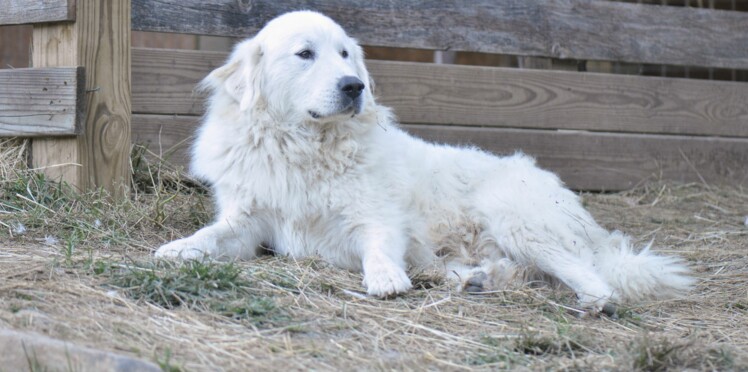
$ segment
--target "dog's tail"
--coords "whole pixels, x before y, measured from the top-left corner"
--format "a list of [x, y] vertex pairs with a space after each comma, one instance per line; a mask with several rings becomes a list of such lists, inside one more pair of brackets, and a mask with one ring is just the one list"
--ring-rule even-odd
[[650, 251], [652, 242], [639, 251], [631, 244], [629, 237], [618, 231], [614, 231], [610, 234], [607, 246], [599, 250], [595, 262], [598, 271], [615, 291], [614, 299], [625, 302], [647, 299], [660, 299], [677, 297], [683, 295], [691, 289], [695, 281], [690, 275], [690, 271], [681, 258], [656, 254]]

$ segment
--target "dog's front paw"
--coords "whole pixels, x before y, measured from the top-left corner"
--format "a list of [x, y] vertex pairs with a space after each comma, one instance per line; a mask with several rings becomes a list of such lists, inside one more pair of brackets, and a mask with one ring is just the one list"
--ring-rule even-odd
[[364, 277], [364, 284], [367, 289], [367, 293], [372, 296], [383, 297], [381, 298], [390, 297], [408, 291], [412, 286], [411, 282], [404, 270], [394, 265], [384, 265], [375, 267], [367, 271]]
[[155, 257], [161, 259], [180, 260], [191, 260], [202, 259], [210, 253], [201, 247], [189, 238], [185, 238], [171, 242], [160, 247], [155, 253]]

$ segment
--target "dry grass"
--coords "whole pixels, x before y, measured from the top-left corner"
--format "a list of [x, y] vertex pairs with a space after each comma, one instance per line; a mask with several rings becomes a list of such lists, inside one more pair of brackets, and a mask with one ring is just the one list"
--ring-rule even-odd
[[25, 155], [23, 142], [5, 142], [0, 147], [0, 327], [31, 330], [82, 344], [156, 360], [167, 370], [319, 369], [324, 370], [358, 369], [455, 370], [469, 369], [584, 370], [745, 370], [748, 366], [748, 257], [747, 194], [742, 190], [695, 185], [651, 184], [623, 194], [584, 194], [585, 203], [605, 226], [629, 232], [644, 241], [655, 239], [659, 250], [684, 256], [692, 265], [700, 281], [695, 291], [685, 299], [643, 304], [620, 309], [618, 319], [575, 316], [573, 295], [569, 291], [533, 288], [476, 295], [458, 293], [439, 277], [425, 272], [413, 280], [419, 288], [395, 299], [381, 300], [365, 297], [360, 274], [342, 271], [313, 258], [299, 261], [269, 255], [253, 261], [224, 264], [200, 262], [189, 265], [158, 264], [151, 259], [152, 250], [162, 243], [195, 230], [211, 218], [209, 195], [175, 170], [149, 164], [136, 150], [134, 196], [115, 205], [100, 193], [80, 195], [24, 171]]

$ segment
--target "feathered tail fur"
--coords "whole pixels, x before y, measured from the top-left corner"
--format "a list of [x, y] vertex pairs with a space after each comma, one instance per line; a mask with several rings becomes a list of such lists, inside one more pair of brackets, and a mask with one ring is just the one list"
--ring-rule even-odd
[[613, 231], [610, 236], [608, 243], [609, 250], [604, 249], [598, 252], [595, 263], [599, 273], [614, 290], [613, 300], [625, 302], [649, 299], [661, 299], [677, 297], [684, 294], [690, 290], [696, 280], [689, 275], [690, 271], [681, 258], [656, 254], [651, 251], [652, 242], [639, 251], [631, 243], [629, 237], [618, 231]]

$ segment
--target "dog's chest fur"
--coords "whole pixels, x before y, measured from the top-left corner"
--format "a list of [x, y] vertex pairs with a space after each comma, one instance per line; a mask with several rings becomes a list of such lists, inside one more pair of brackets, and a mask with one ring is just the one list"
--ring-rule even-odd
[[202, 154], [193, 165], [193, 172], [213, 184], [219, 213], [238, 208], [244, 212], [263, 216], [272, 232], [272, 243], [280, 252], [298, 256], [313, 254], [335, 257], [346, 257], [340, 252], [352, 244], [348, 239], [355, 227], [350, 221], [361, 218], [356, 214], [362, 205], [368, 208], [375, 203], [381, 203], [388, 199], [388, 187], [373, 185], [371, 173], [367, 168], [378, 165], [365, 146], [371, 146], [366, 131], [383, 129], [349, 126], [306, 127], [301, 124], [286, 127], [282, 124], [260, 125], [256, 122], [250, 127], [228, 126], [223, 123], [212, 123], [209, 117], [196, 140], [195, 151]]

